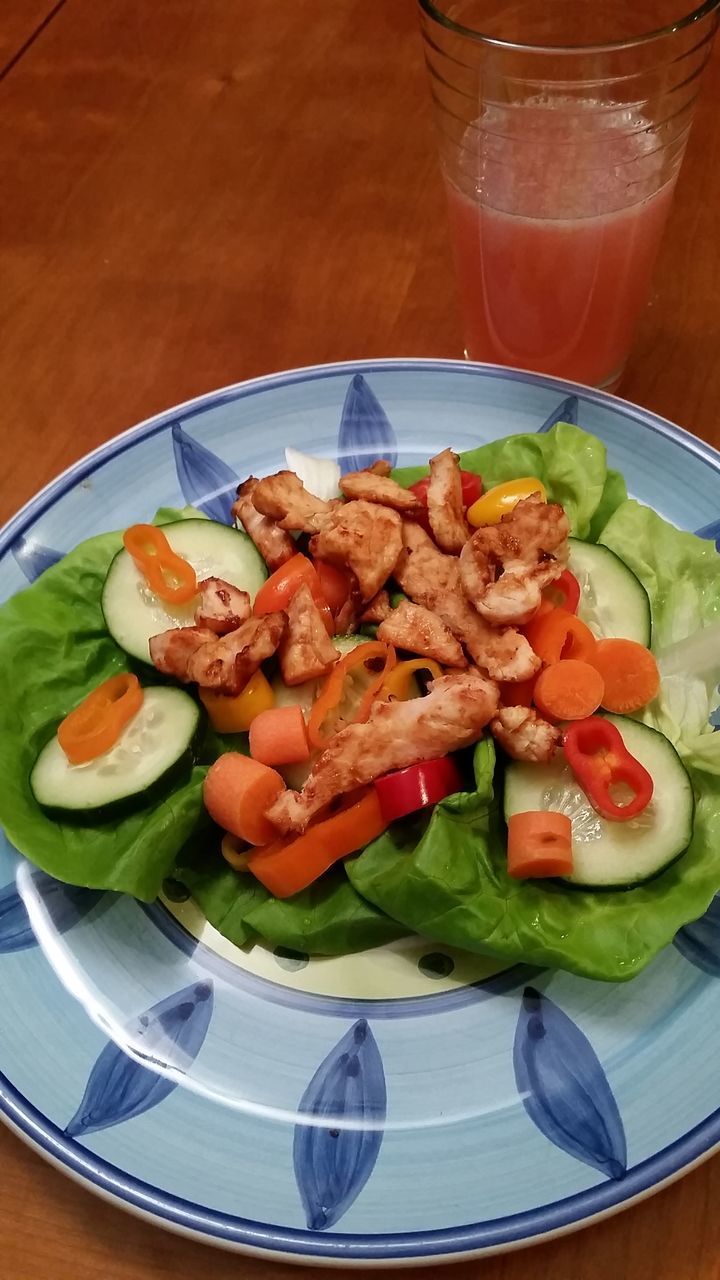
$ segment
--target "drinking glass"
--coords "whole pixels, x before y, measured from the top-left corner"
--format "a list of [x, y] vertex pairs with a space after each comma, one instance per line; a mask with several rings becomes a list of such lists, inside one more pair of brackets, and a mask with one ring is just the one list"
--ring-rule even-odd
[[719, 0], [706, 0], [690, 13], [677, 0], [418, 0], [448, 202], [452, 246], [460, 291], [467, 357], [549, 373], [609, 389], [618, 385], [650, 287], [651, 276], [690, 129], [701, 80], [717, 26]]

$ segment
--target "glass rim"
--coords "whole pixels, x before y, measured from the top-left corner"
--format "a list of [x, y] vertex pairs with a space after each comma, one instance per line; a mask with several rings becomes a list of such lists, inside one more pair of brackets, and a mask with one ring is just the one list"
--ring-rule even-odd
[[442, 11], [434, 0], [418, 0], [419, 7], [431, 19], [454, 34], [466, 37], [480, 44], [484, 44], [497, 49], [517, 52], [551, 54], [555, 55], [612, 52], [635, 47], [678, 33], [710, 15], [720, 7], [720, 0], [704, 0], [691, 11], [676, 21], [639, 35], [620, 40], [598, 43], [563, 45], [537, 44], [512, 41], [487, 35], [478, 30], [455, 21]]

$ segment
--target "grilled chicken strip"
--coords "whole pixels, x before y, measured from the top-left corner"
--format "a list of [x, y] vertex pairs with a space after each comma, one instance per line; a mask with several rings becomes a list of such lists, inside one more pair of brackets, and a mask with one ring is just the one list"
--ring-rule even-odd
[[186, 679], [197, 683], [200, 687], [212, 689], [228, 695], [238, 695], [262, 663], [276, 651], [285, 631], [287, 620], [285, 613], [276, 612], [259, 617], [252, 617], [238, 629], [222, 637], [213, 637], [213, 641], [198, 649], [189, 660]]
[[403, 550], [394, 569], [394, 577], [410, 598], [436, 614], [464, 646], [475, 664], [495, 679], [505, 681], [518, 681], [530, 678], [542, 665], [525, 637], [512, 628], [496, 629], [490, 626], [471, 605], [461, 588], [458, 558], [440, 552], [429, 536], [420, 526], [405, 520], [402, 526]]
[[280, 567], [296, 554], [297, 549], [291, 536], [272, 521], [258, 511], [253, 503], [252, 496], [259, 480], [251, 476], [239, 486], [237, 498], [232, 508], [232, 514], [235, 521], [240, 523], [255, 545], [271, 572]]
[[150, 657], [155, 667], [162, 673], [184, 682], [189, 682], [191, 678], [188, 673], [189, 662], [196, 652], [208, 644], [217, 641], [217, 636], [215, 632], [205, 627], [191, 626], [193, 627], [173, 628], [152, 637], [149, 642]]
[[304, 582], [288, 604], [288, 625], [279, 647], [279, 658], [283, 679], [286, 685], [293, 686], [324, 675], [339, 658], [338, 651], [329, 638], [322, 616], [315, 603], [308, 585]]
[[338, 506], [326, 519], [321, 530], [310, 541], [311, 556], [343, 568], [348, 568], [355, 574], [363, 602], [371, 600], [383, 586], [393, 569], [402, 549], [401, 519], [398, 513], [389, 508], [362, 500], [354, 500]]
[[461, 645], [452, 632], [436, 614], [410, 601], [402, 601], [378, 627], [377, 638], [422, 657], [431, 658], [446, 666], [463, 668], [468, 665]]
[[465, 517], [462, 495], [462, 479], [458, 456], [448, 448], [430, 460], [430, 480], [427, 493], [427, 503], [429, 522], [436, 541], [443, 551], [455, 554], [459, 553], [472, 532]]
[[522, 706], [500, 708], [489, 725], [493, 736], [514, 760], [538, 763], [546, 763], [553, 759], [561, 740], [561, 731], [538, 716], [535, 710]]
[[542, 589], [561, 575], [568, 553], [569, 521], [562, 507], [554, 503], [545, 503], [536, 495], [532, 495], [517, 504], [498, 524], [479, 528], [463, 548], [460, 557], [460, 574], [465, 593], [481, 615], [494, 625], [522, 625], [532, 617], [540, 606]]
[[364, 610], [360, 619], [362, 623], [380, 623], [390, 616], [392, 609], [388, 592], [383, 589], [376, 594]]
[[317, 760], [301, 792], [285, 791], [268, 810], [268, 818], [284, 833], [303, 830], [312, 818], [335, 798], [353, 790], [388, 772], [442, 756], [476, 741], [498, 707], [498, 688], [478, 672], [472, 670], [443, 677], [431, 683], [427, 696], [407, 701], [375, 703], [367, 723], [349, 725], [338, 733]]
[[280, 529], [304, 532], [310, 534], [318, 532], [324, 525], [334, 508], [341, 504], [339, 499], [328, 502], [318, 498], [308, 492], [296, 474], [287, 469], [257, 481], [252, 493], [252, 500], [255, 507], [261, 514], [277, 522]]
[[415, 495], [389, 478], [370, 470], [363, 470], [346, 474], [340, 481], [340, 489], [347, 499], [362, 499], [384, 505], [406, 514], [420, 512], [424, 506]]
[[218, 634], [224, 634], [238, 628], [251, 616], [251, 603], [249, 594], [220, 578], [212, 577], [203, 580], [197, 585], [201, 600], [195, 612], [195, 622], [197, 627], [205, 627]]

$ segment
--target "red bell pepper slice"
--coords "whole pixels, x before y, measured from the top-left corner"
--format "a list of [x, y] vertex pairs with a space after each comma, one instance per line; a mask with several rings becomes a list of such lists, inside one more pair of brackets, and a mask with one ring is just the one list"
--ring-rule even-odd
[[[644, 811], [652, 799], [654, 786], [652, 777], [640, 762], [628, 751], [616, 726], [600, 716], [591, 716], [568, 726], [564, 733], [563, 743], [566, 759], [592, 806], [602, 817], [612, 821], [628, 821]], [[621, 783], [626, 784], [634, 794], [626, 804], [618, 804], [611, 794], [611, 787]]]
[[566, 568], [557, 580], [550, 584], [543, 592], [543, 602], [549, 606], [563, 610], [571, 614], [577, 614], [581, 593], [580, 585], [574, 574]]
[[383, 817], [388, 823], [440, 801], [446, 797], [462, 790], [463, 786], [461, 775], [452, 757], [446, 756], [439, 759], [422, 762], [377, 778], [375, 784]]
[[[472, 472], [461, 470], [462, 488], [462, 499], [463, 505], [466, 509], [474, 503], [483, 493], [482, 477]], [[425, 477], [410, 486], [410, 491], [427, 507], [427, 494], [429, 483], [429, 477]]]

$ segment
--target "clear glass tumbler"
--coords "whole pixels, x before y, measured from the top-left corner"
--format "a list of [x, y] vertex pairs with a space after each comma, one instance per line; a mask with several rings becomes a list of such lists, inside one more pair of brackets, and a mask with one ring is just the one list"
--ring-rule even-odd
[[468, 357], [544, 372], [607, 388], [617, 387], [649, 292], [651, 277], [691, 124], [702, 75], [717, 27], [719, 0], [708, 0], [688, 14], [679, 0], [418, 0], [437, 123]]

